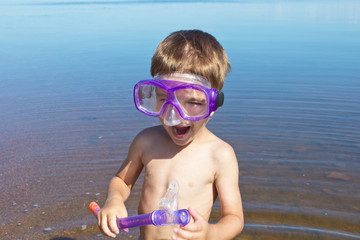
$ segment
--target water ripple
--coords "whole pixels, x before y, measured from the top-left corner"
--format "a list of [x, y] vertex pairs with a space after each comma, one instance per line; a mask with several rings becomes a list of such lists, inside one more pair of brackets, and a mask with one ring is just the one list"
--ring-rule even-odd
[[310, 232], [325, 233], [331, 235], [346, 237], [350, 237], [356, 239], [360, 239], [360, 235], [349, 233], [337, 231], [326, 229], [315, 228], [302, 226], [279, 225], [264, 224], [245, 223], [245, 228], [256, 228], [277, 229], [292, 230], [296, 230]]

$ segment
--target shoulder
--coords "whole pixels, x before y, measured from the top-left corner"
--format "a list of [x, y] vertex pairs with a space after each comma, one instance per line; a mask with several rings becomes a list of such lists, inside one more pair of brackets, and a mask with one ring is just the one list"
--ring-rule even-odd
[[135, 137], [132, 144], [133, 145], [144, 147], [146, 147], [152, 144], [156, 141], [158, 141], [164, 138], [166, 136], [165, 132], [166, 133], [161, 125], [160, 125], [158, 126], [157, 126], [146, 128], [139, 132]]
[[209, 138], [209, 142], [211, 146], [213, 155], [217, 158], [231, 157], [235, 157], [235, 153], [232, 146], [231, 145], [212, 133], [211, 134]]
[[231, 168], [235, 168], [238, 169], [238, 163], [236, 155], [234, 150], [232, 146], [228, 143], [218, 137], [214, 135], [213, 135], [210, 140], [211, 144], [211, 152], [214, 160], [219, 171], [220, 170]]
[[128, 153], [128, 158], [131, 159], [141, 159], [144, 154], [145, 153], [149, 151], [147, 150], [151, 150], [155, 142], [159, 141], [159, 139], [162, 139], [164, 134], [162, 132], [162, 126], [154, 126], [156, 127], [152, 127], [144, 129], [137, 134], [130, 145], [130, 147]]
[[159, 125], [157, 126], [146, 128], [139, 132], [135, 138], [140, 139], [150, 140], [159, 139], [163, 138], [167, 136], [167, 134], [162, 125]]

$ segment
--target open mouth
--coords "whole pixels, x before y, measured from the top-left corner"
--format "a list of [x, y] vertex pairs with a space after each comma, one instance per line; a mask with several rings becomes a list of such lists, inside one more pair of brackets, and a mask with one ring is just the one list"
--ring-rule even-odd
[[177, 125], [179, 126], [173, 126], [172, 129], [173, 133], [175, 137], [180, 138], [184, 137], [189, 131], [190, 130], [190, 126], [181, 126]]

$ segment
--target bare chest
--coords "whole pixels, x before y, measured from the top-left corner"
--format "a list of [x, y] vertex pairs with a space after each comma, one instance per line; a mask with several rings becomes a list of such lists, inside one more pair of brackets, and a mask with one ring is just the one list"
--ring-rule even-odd
[[145, 174], [142, 195], [143, 193], [142, 199], [144, 200], [143, 205], [148, 210], [151, 208], [155, 208], [160, 200], [166, 192], [169, 183], [174, 180], [178, 182], [179, 188], [178, 196], [180, 208], [187, 208], [191, 202], [198, 202], [207, 201], [209, 205], [212, 201], [214, 195], [213, 191], [214, 175], [215, 175], [214, 168], [211, 158], [208, 154], [200, 154], [196, 155], [186, 154], [180, 154], [170, 158], [157, 158], [149, 159], [145, 164]]

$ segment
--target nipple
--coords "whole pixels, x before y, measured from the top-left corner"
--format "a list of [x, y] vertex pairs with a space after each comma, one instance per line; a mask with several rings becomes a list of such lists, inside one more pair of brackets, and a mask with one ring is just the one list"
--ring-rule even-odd
[[164, 115], [163, 113], [162, 117], [164, 121], [164, 124], [168, 126], [172, 126], [179, 125], [183, 120], [176, 109], [175, 108], [175, 107], [169, 104], [168, 105], [165, 110]]

